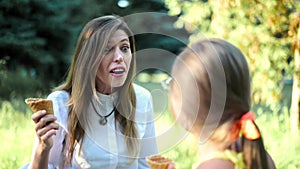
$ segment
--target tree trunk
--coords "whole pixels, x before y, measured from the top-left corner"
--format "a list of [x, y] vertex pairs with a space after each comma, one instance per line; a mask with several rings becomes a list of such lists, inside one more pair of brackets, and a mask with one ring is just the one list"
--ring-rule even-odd
[[293, 75], [293, 79], [292, 98], [290, 112], [290, 118], [291, 132], [292, 136], [297, 137], [299, 133], [298, 132], [299, 122], [299, 118], [300, 94], [300, 83], [299, 85], [300, 79], [300, 52], [299, 54], [300, 47], [300, 43], [299, 45], [300, 39], [300, 30], [299, 23], [296, 36], [297, 36], [294, 52], [294, 54], [295, 70]]

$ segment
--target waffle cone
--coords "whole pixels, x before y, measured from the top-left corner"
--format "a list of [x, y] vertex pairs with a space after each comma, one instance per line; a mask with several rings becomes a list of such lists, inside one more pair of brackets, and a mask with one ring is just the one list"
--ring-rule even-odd
[[53, 104], [51, 100], [44, 99], [40, 98], [27, 98], [25, 101], [26, 104], [31, 108], [33, 112], [36, 112], [42, 110], [46, 110], [47, 114], [54, 114], [53, 109]]
[[146, 160], [151, 169], [167, 169], [170, 162], [172, 162], [172, 160], [168, 158], [166, 158], [160, 155], [153, 155], [155, 156], [146, 157]]

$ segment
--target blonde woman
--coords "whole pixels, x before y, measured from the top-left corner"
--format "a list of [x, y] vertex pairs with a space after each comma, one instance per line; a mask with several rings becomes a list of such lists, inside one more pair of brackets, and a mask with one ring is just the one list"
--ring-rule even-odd
[[[250, 77], [247, 62], [245, 58], [239, 49], [225, 40], [217, 39], [200, 40], [184, 50], [178, 57], [173, 65], [172, 74], [173, 79], [171, 83], [170, 98], [170, 102], [173, 113], [180, 124], [194, 135], [199, 141], [199, 161], [195, 164], [194, 168], [201, 169], [275, 169], [274, 163], [266, 151], [260, 131], [254, 120], [255, 116], [250, 110], [251, 105], [250, 90]], [[168, 168], [175, 168], [173, 166]]]
[[54, 104], [54, 115], [47, 114], [44, 109], [33, 114], [32, 118], [35, 124], [35, 128], [37, 137], [33, 151], [32, 159], [28, 167], [33, 169], [54, 168], [93, 168], [97, 169], [102, 168], [128, 168], [137, 169], [148, 168], [144, 157], [157, 153], [154, 124], [152, 119], [153, 115], [151, 96], [148, 91], [132, 82], [135, 71], [135, 47], [133, 35], [127, 25], [120, 17], [114, 16], [103, 16], [92, 20], [84, 27], [78, 39], [77, 45], [68, 76], [65, 82], [54, 90], [48, 97]]

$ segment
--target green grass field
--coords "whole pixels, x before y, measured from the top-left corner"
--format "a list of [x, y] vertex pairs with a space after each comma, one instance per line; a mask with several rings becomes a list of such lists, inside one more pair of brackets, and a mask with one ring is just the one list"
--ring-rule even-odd
[[35, 135], [34, 130], [33, 122], [31, 120], [31, 111], [23, 107], [27, 106], [21, 102], [23, 101], [19, 101], [9, 102], [5, 101], [0, 103], [0, 139], [1, 137], [0, 144], [1, 145], [0, 152], [0, 169], [9, 169], [18, 168], [27, 163], [30, 159], [31, 155], [31, 151]]
[[[23, 100], [14, 100], [10, 102], [4, 101], [0, 101], [0, 146], [0, 169], [7, 169], [18, 168], [30, 161], [32, 147], [35, 135], [33, 123], [31, 120], [32, 111], [28, 109]], [[300, 141], [299, 137], [292, 137], [289, 132], [289, 118], [287, 109], [282, 109], [280, 113], [272, 113], [262, 108], [258, 108], [256, 113], [258, 114], [257, 122], [260, 127], [264, 140], [267, 149], [275, 161], [277, 168], [282, 169], [300, 169], [300, 158], [299, 154], [300, 150]], [[158, 144], [160, 153], [174, 160], [178, 169], [182, 169], [191, 168], [192, 164], [197, 160], [197, 152], [196, 143], [192, 136], [188, 135], [180, 139], [176, 138], [178, 141], [170, 147], [170, 141], [175, 140], [171, 137], [181, 132], [180, 127], [175, 125], [170, 114], [166, 102], [166, 107], [159, 108], [155, 114], [157, 134], [162, 137], [158, 137]], [[165, 102], [165, 95], [151, 86], [149, 90], [157, 94], [157, 99], [160, 98], [159, 102]], [[166, 132], [171, 126], [175, 126], [175, 130], [167, 133]]]

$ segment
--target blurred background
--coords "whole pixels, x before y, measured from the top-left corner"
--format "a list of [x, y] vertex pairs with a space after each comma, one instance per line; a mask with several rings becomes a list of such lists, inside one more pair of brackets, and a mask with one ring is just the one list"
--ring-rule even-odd
[[[196, 0], [64, 0], [0, 0], [0, 139], [0, 169], [19, 168], [30, 160], [32, 146], [35, 134], [31, 120], [31, 112], [24, 103], [24, 99], [28, 97], [46, 97], [54, 87], [63, 82], [68, 70], [78, 35], [85, 24], [94, 17], [110, 14], [124, 16], [144, 12], [158, 12], [149, 14], [148, 20], [139, 20], [135, 22], [135, 27], [142, 27], [146, 25], [161, 32], [172, 32], [176, 34], [176, 38], [164, 34], [146, 33], [136, 35], [137, 52], [149, 49], [159, 49], [165, 53], [144, 55], [137, 53], [137, 74], [135, 82], [144, 86], [153, 94], [155, 111], [157, 119], [156, 124], [158, 135], [175, 124], [169, 112], [166, 93], [161, 85], [162, 81], [168, 78], [168, 73], [177, 54], [187, 45], [200, 38], [211, 37], [224, 38], [239, 47], [247, 58], [252, 76], [252, 94], [253, 104], [252, 109], [258, 116], [257, 122], [260, 126], [267, 149], [275, 161], [278, 168], [287, 169], [300, 169], [299, 109], [300, 95], [300, 21], [300, 4], [299, 0]], [[175, 160], [177, 168], [191, 168], [197, 157], [195, 140], [188, 135], [168, 149], [164, 148], [166, 140], [159, 140], [160, 153]], [[165, 107], [159, 107], [161, 102], [166, 102]], [[146, 65], [157, 65], [152, 68]], [[161, 65], [165, 70], [158, 69]]]

